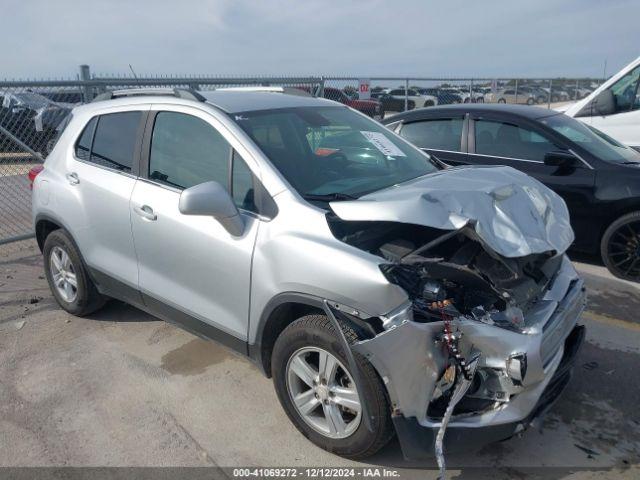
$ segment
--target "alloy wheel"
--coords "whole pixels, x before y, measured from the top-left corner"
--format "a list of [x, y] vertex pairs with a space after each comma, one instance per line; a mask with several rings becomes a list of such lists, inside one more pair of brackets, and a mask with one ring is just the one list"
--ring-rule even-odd
[[71, 304], [76, 299], [78, 294], [77, 279], [73, 265], [67, 252], [59, 246], [52, 247], [49, 259], [50, 269], [53, 282], [57, 292], [64, 301]]
[[353, 378], [346, 368], [335, 356], [325, 350], [315, 347], [306, 347], [296, 351], [290, 358], [286, 368], [287, 390], [297, 412], [304, 421], [312, 428], [318, 432], [330, 438], [346, 438], [353, 434], [357, 429], [361, 421], [361, 402]]
[[610, 264], [617, 272], [622, 277], [636, 280], [640, 278], [640, 222], [634, 221], [619, 226], [612, 234], [607, 245], [607, 254]]

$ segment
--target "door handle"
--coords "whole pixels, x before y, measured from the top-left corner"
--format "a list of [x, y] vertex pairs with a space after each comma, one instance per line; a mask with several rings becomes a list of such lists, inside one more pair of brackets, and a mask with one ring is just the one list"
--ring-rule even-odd
[[134, 212], [143, 218], [150, 221], [154, 221], [157, 220], [157, 215], [156, 215], [151, 207], [147, 205], [143, 205], [140, 207], [134, 207]]
[[76, 185], [80, 183], [79, 177], [78, 177], [77, 173], [73, 172], [67, 174], [66, 177], [70, 185]]

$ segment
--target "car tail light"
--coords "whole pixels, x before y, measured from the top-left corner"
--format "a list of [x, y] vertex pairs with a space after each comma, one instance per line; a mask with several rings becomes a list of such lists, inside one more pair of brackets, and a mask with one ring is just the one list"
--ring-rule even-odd
[[28, 173], [29, 185], [30, 189], [33, 189], [33, 184], [35, 179], [38, 174], [44, 170], [44, 166], [42, 165], [36, 165], [30, 169]]

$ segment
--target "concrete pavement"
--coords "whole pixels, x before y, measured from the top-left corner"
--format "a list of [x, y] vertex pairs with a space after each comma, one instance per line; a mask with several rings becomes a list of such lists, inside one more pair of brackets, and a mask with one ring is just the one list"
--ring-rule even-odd
[[[270, 380], [264, 378], [252, 364], [220, 346], [200, 339], [116, 301], [89, 318], [74, 318], [56, 307], [43, 276], [41, 256], [33, 240], [5, 246], [0, 252], [0, 466], [333, 466], [366, 465], [405, 468], [435, 479], [435, 461], [416, 464], [404, 462], [396, 440], [365, 463], [348, 461], [319, 449], [297, 432], [281, 409]], [[543, 431], [527, 430], [521, 437], [484, 447], [480, 451], [447, 457], [452, 478], [538, 478], [529, 468], [572, 467], [578, 471], [571, 478], [636, 478], [640, 471], [640, 414], [637, 405], [640, 394], [640, 326], [636, 314], [640, 306], [640, 292], [635, 284], [629, 285], [608, 277], [600, 267], [578, 265], [586, 274], [591, 302], [583, 321], [588, 327], [588, 339], [578, 359], [575, 375], [563, 397], [545, 418]], [[463, 474], [472, 467], [486, 467], [469, 476]]]

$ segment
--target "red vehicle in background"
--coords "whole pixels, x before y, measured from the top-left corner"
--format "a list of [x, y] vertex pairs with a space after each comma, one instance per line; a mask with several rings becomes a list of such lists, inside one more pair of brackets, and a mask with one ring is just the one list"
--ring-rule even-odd
[[[374, 100], [362, 100], [352, 98], [340, 89], [331, 87], [324, 87], [322, 96], [327, 99], [342, 103], [371, 117], [377, 120], [384, 118], [384, 110], [381, 102]], [[311, 93], [309, 87], [302, 86], [297, 88]]]

